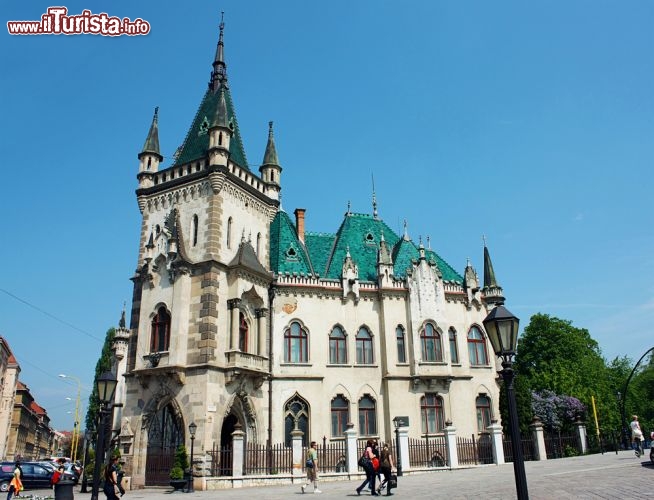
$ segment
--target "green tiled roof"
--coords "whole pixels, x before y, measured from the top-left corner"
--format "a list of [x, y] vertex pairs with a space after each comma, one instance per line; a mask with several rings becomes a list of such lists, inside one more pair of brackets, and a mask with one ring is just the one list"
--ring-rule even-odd
[[270, 266], [272, 271], [278, 274], [287, 273], [312, 274], [311, 264], [308, 256], [305, 251], [304, 247], [299, 241], [295, 227], [286, 213], [286, 212], [279, 210], [271, 223], [270, 232]]
[[329, 258], [328, 267], [324, 276], [328, 278], [337, 279], [341, 277], [343, 263], [348, 249], [353, 260], [358, 266], [360, 281], [377, 281], [377, 254], [382, 231], [386, 242], [392, 247], [398, 242], [398, 237], [384, 222], [369, 215], [361, 214], [350, 214], [345, 216], [344, 220], [336, 235], [336, 240]]
[[[209, 138], [207, 130], [214, 121], [217, 111], [220, 91], [214, 93], [209, 89], [205, 94], [175, 162], [174, 165], [180, 165], [206, 157], [209, 144]], [[234, 134], [230, 143], [230, 159], [241, 167], [249, 169], [239, 130], [231, 94], [229, 88], [225, 86], [225, 96], [229, 118], [234, 126]]]
[[[340, 279], [344, 260], [349, 249], [352, 260], [357, 264], [361, 281], [377, 282], [377, 260], [381, 234], [383, 233], [385, 242], [392, 251], [394, 274], [397, 278], [406, 278], [406, 269], [412, 266], [412, 261], [419, 259], [419, 250], [412, 241], [401, 238], [382, 221], [366, 214], [347, 214], [336, 234], [309, 232], [305, 233], [305, 248], [299, 242], [295, 226], [287, 214], [280, 210], [271, 224], [271, 246], [270, 250], [272, 271], [279, 274], [287, 272], [308, 273], [312, 270], [323, 278], [332, 279]], [[446, 262], [432, 250], [425, 250], [426, 259], [436, 262], [441, 272], [443, 280], [463, 283], [463, 278]], [[295, 255], [287, 255], [288, 248], [294, 248]]]

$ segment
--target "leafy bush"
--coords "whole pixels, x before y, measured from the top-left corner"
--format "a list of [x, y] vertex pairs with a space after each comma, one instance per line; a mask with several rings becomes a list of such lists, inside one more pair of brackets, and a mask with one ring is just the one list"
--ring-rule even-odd
[[170, 471], [170, 478], [174, 480], [179, 479], [183, 479], [185, 471], [189, 468], [189, 463], [188, 456], [185, 445], [179, 445], [176, 450], [175, 456], [175, 460], [173, 466]]

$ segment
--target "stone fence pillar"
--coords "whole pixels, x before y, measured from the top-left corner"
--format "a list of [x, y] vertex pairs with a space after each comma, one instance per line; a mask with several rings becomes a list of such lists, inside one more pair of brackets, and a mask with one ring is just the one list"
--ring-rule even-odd
[[496, 465], [500, 465], [505, 463], [505, 460], [503, 448], [503, 439], [502, 426], [497, 423], [497, 421], [493, 421], [491, 425], [487, 428], [490, 433], [493, 455], [493, 460]]
[[574, 424], [576, 429], [577, 435], [580, 445], [579, 453], [584, 454], [588, 453], [587, 440], [587, 432], [585, 424], [582, 421], [578, 420]]
[[458, 453], [456, 439], [456, 429], [451, 422], [446, 422], [446, 426], [444, 430], [446, 444], [447, 454], [447, 463], [450, 468], [457, 468], [459, 464], [458, 463]]
[[358, 473], [358, 462], [357, 437], [355, 429], [353, 423], [347, 423], [347, 427], [345, 431], [346, 441], [347, 470], [351, 474]]
[[304, 463], [305, 461], [303, 451], [302, 440], [304, 433], [300, 429], [295, 429], [291, 431], [292, 443], [292, 451], [293, 463], [292, 474], [295, 476], [303, 476], [303, 471]]
[[399, 447], [400, 459], [402, 467], [403, 472], [410, 470], [411, 466], [410, 462], [409, 453], [408, 433], [409, 431], [408, 427], [401, 427], [398, 429], [399, 441]]
[[236, 424], [235, 429], [232, 433], [233, 456], [232, 457], [232, 477], [238, 477], [243, 476], [243, 468], [245, 452], [244, 446], [245, 442], [244, 439], [245, 433], [241, 429], [240, 424]]
[[532, 439], [534, 446], [535, 460], [547, 460], [547, 455], [544, 437], [544, 432], [543, 425], [537, 416], [532, 419], [532, 424], [530, 424], [530, 429], [532, 433]]

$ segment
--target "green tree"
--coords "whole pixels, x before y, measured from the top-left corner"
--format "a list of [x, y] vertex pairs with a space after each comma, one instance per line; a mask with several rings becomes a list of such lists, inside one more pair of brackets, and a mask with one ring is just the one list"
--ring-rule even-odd
[[86, 429], [90, 430], [95, 435], [97, 435], [97, 427], [99, 412], [99, 399], [97, 391], [97, 380], [103, 373], [112, 369], [113, 359], [112, 344], [115, 334], [115, 328], [112, 327], [106, 332], [105, 341], [102, 348], [101, 354], [96, 366], [92, 392], [89, 398], [88, 408], [86, 416]]
[[[615, 422], [617, 406], [616, 391], [608, 382], [607, 367], [598, 344], [590, 335], [587, 329], [574, 327], [570, 321], [539, 313], [533, 316], [525, 329], [519, 343], [514, 367], [518, 377], [524, 378], [531, 391], [549, 390], [559, 395], [566, 395], [575, 397], [588, 407], [591, 418], [589, 424], [589, 431], [595, 433], [592, 404], [594, 397], [600, 428], [607, 422]], [[526, 424], [524, 415], [521, 415], [521, 425]]]

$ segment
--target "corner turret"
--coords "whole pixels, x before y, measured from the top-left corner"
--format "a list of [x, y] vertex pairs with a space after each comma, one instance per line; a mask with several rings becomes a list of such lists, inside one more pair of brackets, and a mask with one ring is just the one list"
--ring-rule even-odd
[[498, 284], [495, 275], [492, 263], [488, 249], [484, 241], [484, 285], [482, 291], [486, 303], [490, 305], [499, 305], [503, 304], [505, 300], [502, 289]]
[[229, 148], [233, 133], [233, 126], [228, 116], [227, 105], [225, 97], [225, 90], [223, 87], [220, 92], [213, 122], [209, 129], [209, 147], [208, 152], [210, 165], [226, 166], [229, 158]]
[[140, 162], [139, 167], [139, 172], [137, 176], [139, 183], [139, 188], [146, 188], [153, 185], [153, 174], [157, 172], [159, 168], [159, 164], [163, 161], [163, 157], [160, 152], [158, 132], [158, 107], [156, 107], [150, 128], [142, 150], [138, 156]]
[[282, 168], [279, 164], [279, 162], [276, 150], [273, 132], [273, 122], [269, 121], [269, 129], [268, 140], [262, 164], [259, 169], [263, 180], [266, 185], [266, 194], [271, 198], [278, 200], [281, 187], [280, 183]]

